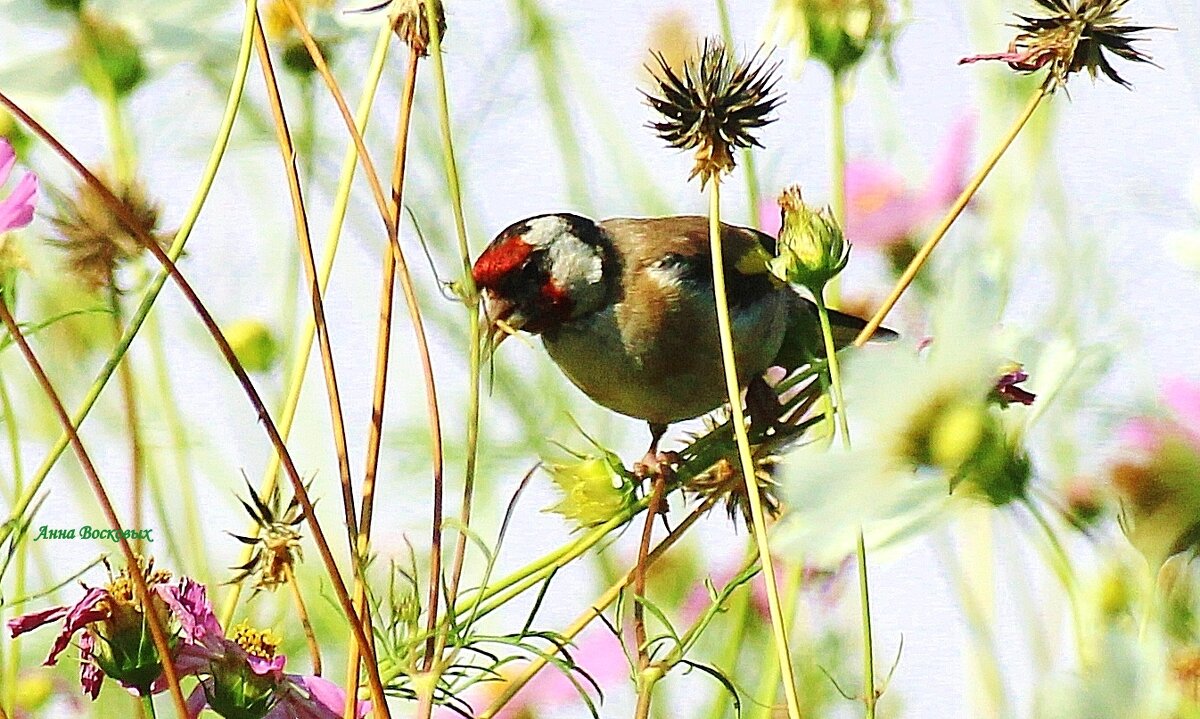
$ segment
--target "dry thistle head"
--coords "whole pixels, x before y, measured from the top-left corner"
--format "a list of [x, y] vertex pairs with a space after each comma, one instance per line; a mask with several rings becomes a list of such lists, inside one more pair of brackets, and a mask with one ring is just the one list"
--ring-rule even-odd
[[422, 57], [428, 55], [428, 49], [432, 42], [425, 6], [429, 5], [437, 19], [439, 38], [445, 38], [446, 26], [444, 10], [441, 0], [399, 0], [395, 4], [393, 27], [397, 35]]
[[988, 60], [1006, 61], [1016, 71], [1028, 73], [1049, 67], [1047, 85], [1052, 90], [1065, 85], [1070, 75], [1085, 69], [1094, 80], [1101, 72], [1111, 80], [1127, 88], [1131, 85], [1119, 75], [1109, 61], [1106, 52], [1130, 61], [1152, 63], [1149, 55], [1134, 47], [1134, 43], [1143, 39], [1139, 34], [1157, 27], [1130, 24], [1128, 19], [1118, 15], [1129, 0], [1034, 0], [1048, 15], [1035, 17], [1018, 15], [1019, 22], [1012, 25], [1020, 31], [1010, 44], [1008, 52], [979, 55], [962, 59], [959, 64]]
[[388, 15], [391, 19], [392, 26], [397, 36], [423, 57], [428, 55], [428, 49], [432, 42], [426, 11], [426, 6], [430, 7], [437, 18], [439, 38], [445, 38], [446, 28], [444, 9], [441, 0], [385, 0], [377, 4], [354, 11], [368, 13], [388, 8]]
[[[50, 219], [60, 238], [50, 241], [67, 251], [67, 269], [91, 291], [115, 286], [115, 275], [121, 265], [137, 257], [144, 249], [136, 234], [129, 229], [123, 220], [112, 212], [98, 191], [86, 182], [80, 181], [73, 197], [57, 196], [58, 213]], [[101, 174], [100, 178], [125, 206], [139, 229], [165, 247], [168, 239], [156, 234], [160, 209], [148, 197], [144, 189], [136, 180], [116, 186]]]
[[653, 53], [659, 68], [648, 68], [658, 86], [658, 93], [644, 93], [650, 106], [665, 117], [665, 121], [648, 123], [672, 147], [695, 150], [696, 165], [688, 179], [700, 175], [703, 188], [707, 181], [734, 168], [733, 149], [761, 146], [753, 133], [773, 121], [768, 115], [782, 102], [782, 95], [774, 94], [779, 62], [769, 64], [770, 55], [760, 59], [758, 51], [744, 63], [738, 63], [719, 41], [705, 40], [699, 50], [699, 54], [684, 64], [682, 74], [676, 73], [662, 53]]
[[303, 520], [303, 513], [295, 496], [284, 510], [280, 511], [281, 498], [278, 490], [273, 493], [270, 503], [264, 502], [247, 480], [252, 505], [241, 500], [242, 505], [260, 529], [258, 537], [248, 537], [232, 534], [235, 539], [254, 548], [250, 559], [244, 564], [233, 568], [239, 573], [230, 580], [231, 584], [239, 583], [252, 576], [257, 576], [255, 592], [265, 589], [272, 590], [286, 582], [296, 562], [302, 560], [298, 527]]
[[[748, 491], [739, 466], [724, 457], [706, 471], [690, 480], [685, 489], [699, 498], [723, 501], [731, 522], [740, 515], [747, 526], [751, 526], [751, 513]], [[778, 457], [770, 455], [755, 459], [757, 485], [762, 505], [768, 516], [773, 518], [780, 513], [780, 504], [777, 494], [777, 485], [773, 478], [773, 471], [778, 462]]]

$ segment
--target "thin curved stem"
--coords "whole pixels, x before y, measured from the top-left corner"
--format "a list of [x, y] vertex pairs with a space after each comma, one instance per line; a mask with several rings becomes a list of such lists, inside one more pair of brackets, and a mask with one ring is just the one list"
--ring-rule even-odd
[[[625, 575], [612, 585], [563, 631], [558, 636], [564, 643], [572, 641], [597, 617], [620, 596], [621, 592], [633, 581], [637, 568], [628, 571]], [[477, 719], [493, 719], [503, 708], [548, 662], [549, 653], [532, 660], [520, 674], [507, 682], [503, 690], [484, 711], [477, 715]], [[715, 499], [708, 499], [687, 516], [684, 520], [647, 555], [645, 565], [649, 567], [671, 548], [714, 504]]]
[[49, 132], [0, 91], [0, 101], [27, 127], [51, 146], [54, 151], [95, 190], [106, 206], [167, 271], [210, 335], [244, 391], [276, 450], [281, 455], [284, 470], [292, 484], [295, 495], [302, 507], [320, 556], [329, 576], [339, 605], [355, 631], [355, 639], [369, 662], [372, 695], [376, 700], [376, 710], [386, 719], [390, 717], [373, 652], [361, 627], [356, 620], [348, 590], [338, 571], [337, 565], [319, 522], [306, 487], [259, 393], [212, 315], [170, 257], [140, 226], [120, 199]]
[[[633, 616], [635, 648], [637, 653], [639, 678], [650, 666], [650, 661], [647, 644], [647, 634], [645, 625], [646, 563], [650, 548], [654, 521], [659, 515], [666, 490], [666, 471], [659, 467], [655, 473], [645, 520], [640, 540], [637, 562], [635, 566]], [[645, 710], [649, 710], [650, 694], [655, 681], [643, 681], [639, 679], [639, 708], [642, 704], [642, 694], [645, 693]]]
[[735, 360], [730, 316], [725, 284], [720, 218], [720, 179], [715, 177], [710, 179], [709, 237], [710, 241], [715, 295], [726, 386], [743, 478], [745, 482], [759, 558], [763, 568], [771, 619], [774, 646], [782, 677], [789, 719], [800, 719], [800, 708], [787, 638], [786, 624], [782, 611], [767, 535], [767, 527], [744, 415], [741, 406], [741, 394]]
[[[316, 328], [330, 410], [333, 438], [338, 465], [347, 538], [352, 558], [356, 550], [357, 522], [343, 412], [335, 365], [310, 233], [294, 146], [286, 117], [265, 34], [260, 23], [256, 26], [255, 41], [276, 131], [276, 136], [283, 161], [292, 204], [299, 251], [309, 285], [312, 313]], [[357, 572], [358, 562], [354, 563]]]
[[1031, 97], [1023, 110], [996, 148], [959, 196], [939, 225], [918, 251], [904, 271], [888, 297], [856, 338], [854, 344], [860, 346], [866, 343], [873, 335], [927, 262], [933, 251], [961, 214], [1000, 160], [1032, 117], [1044, 99], [1050, 95], [1047, 85], [1042, 85]]
[[[21, 331], [4, 298], [0, 295], [0, 320], [19, 349], [51, 404], [56, 415], [68, 435], [74, 452], [110, 526], [117, 533], [117, 541], [129, 568], [129, 573], [144, 607], [152, 607], [151, 596], [144, 574], [140, 570], [137, 556], [126, 537], [120, 520], [57, 392]], [[179, 682], [179, 676], [175, 667], [168, 636], [159, 613], [148, 610], [145, 614], [152, 639], [163, 667], [163, 673], [180, 718], [187, 716], [187, 706]]]
[[[245, 19], [239, 52], [223, 116], [208, 161], [189, 210], [184, 217], [168, 251], [168, 255], [173, 261], [181, 255], [204, 205], [226, 151], [240, 104], [250, 61], [256, 0], [247, 0]], [[88, 391], [82, 404], [72, 419], [72, 428], [80, 427], [109, 381], [152, 308], [169, 275], [164, 269], [156, 275], [144, 294], [121, 338]], [[0, 544], [8, 538], [38, 493], [47, 476], [69, 444], [69, 433], [63, 432], [14, 504], [9, 516], [0, 527]], [[0, 95], [0, 102], [11, 109], [13, 105], [7, 97]]]
[[[390, 348], [397, 258], [389, 246], [384, 257], [380, 297], [380, 315], [376, 356], [376, 370], [372, 406], [372, 420], [369, 431], [362, 497], [358, 551], [360, 556], [366, 556], [370, 543], [377, 474], [383, 431], [383, 422]], [[390, 209], [393, 233], [398, 236], [400, 209], [403, 205], [408, 142], [420, 55], [416, 49], [410, 51], [397, 128]], [[422, 361], [430, 426], [433, 481], [438, 485], [442, 480], [444, 455], [436, 388], [427, 341], [417, 308], [417, 343]], [[352, 648], [347, 667], [347, 697], [346, 716], [353, 716], [353, 699], [358, 683], [359, 655]], [[355, 604], [365, 628], [370, 622], [365, 583], [356, 580]], [[414, 298], [407, 298], [411, 307], [418, 308]]]
[[312, 674], [318, 676], [322, 675], [322, 659], [320, 650], [301, 589], [295, 575], [294, 569], [291, 563], [285, 562], [283, 566], [284, 577], [292, 594], [297, 613], [297, 617], [301, 624], [309, 651], [312, 665]]
[[[366, 126], [376, 92], [384, 70], [391, 29], [386, 27], [381, 29], [367, 74], [363, 94], [353, 120], [357, 135], [347, 148], [331, 213], [332, 217], [326, 240], [319, 276], [320, 290], [324, 292], [330, 278], [349, 201], [349, 196], [362, 145], [361, 132]], [[278, 422], [281, 435], [285, 438], [289, 435], [295, 418], [316, 332], [315, 320], [309, 317], [294, 350], [292, 365], [289, 372], [288, 388]], [[268, 496], [274, 491], [282, 461], [279, 452], [272, 452], [260, 484], [259, 496]], [[221, 610], [220, 617], [223, 625], [230, 622], [241, 594], [242, 583], [233, 583]], [[246, 530], [246, 537], [257, 537], [260, 530], [256, 523], [251, 523]], [[252, 548], [244, 547], [239, 564], [248, 561]]]
[[[865, 711], [867, 719], [875, 719], [878, 695], [875, 686], [873, 654], [873, 636], [871, 616], [867, 556], [864, 533], [860, 526], [857, 537], [856, 554], [858, 569], [863, 647], [863, 674]], [[836, 409], [843, 448], [849, 451], [851, 444], [847, 414], [840, 371], [840, 363], [837, 357], [828, 310], [823, 296], [823, 291], [814, 291], [820, 321], [832, 387], [836, 402]]]
[[[469, 386], [463, 495], [459, 518], [459, 527], [447, 594], [448, 610], [452, 611], [456, 601], [467, 547], [477, 463], [480, 415], [481, 333], [478, 291], [473, 278], [460, 183], [454, 149], [439, 23], [433, 3], [423, 3], [431, 41], [430, 54], [432, 58], [438, 93], [439, 115], [446, 178], [455, 220], [455, 227], [462, 269], [461, 289], [468, 305], [469, 345]], [[428, 627], [432, 630], [438, 626], [436, 620], [440, 582], [442, 523], [441, 487], [435, 484], [434, 512], [432, 538]], [[427, 671], [445, 647], [446, 632], [438, 632], [436, 640], [426, 656], [424, 667]]]

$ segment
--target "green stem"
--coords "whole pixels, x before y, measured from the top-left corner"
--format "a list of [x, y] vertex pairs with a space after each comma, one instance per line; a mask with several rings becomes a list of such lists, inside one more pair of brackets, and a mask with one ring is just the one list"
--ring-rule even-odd
[[[0, 407], [3, 411], [3, 417], [11, 457], [13, 476], [13, 494], [18, 495], [22, 492], [23, 478], [23, 470], [20, 451], [20, 436], [16, 413], [2, 373], [0, 373]], [[8, 655], [0, 654], [7, 661], [0, 662], [3, 671], [0, 675], [0, 687], [4, 687], [0, 703], [9, 715], [15, 715], [16, 690], [20, 659], [20, 638], [13, 638], [8, 647]], [[26, 536], [22, 536], [13, 548], [16, 555], [14, 570], [14, 597], [24, 597], [26, 592], [27, 563], [30, 546]]]
[[[467, 547], [477, 462], [480, 416], [481, 334], [479, 296], [473, 277], [460, 182], [455, 155], [439, 23], [433, 3], [426, 3], [424, 7], [431, 37], [430, 53], [435, 72], [445, 175], [455, 220], [455, 227], [462, 269], [461, 289], [467, 301], [469, 332], [469, 393], [467, 413], [466, 448], [463, 495], [459, 518], [459, 526], [447, 597], [447, 610], [452, 612], [456, 601]], [[435, 628], [440, 581], [440, 553], [442, 524], [440, 503], [435, 500], [428, 627]], [[425, 657], [425, 669], [439, 656], [447, 640], [446, 632], [438, 632], [435, 649]], [[440, 495], [441, 489], [435, 486], [435, 494]]]
[[535, 0], [517, 0], [516, 5], [523, 24], [523, 30], [529, 39], [535, 66], [563, 164], [563, 170], [567, 185], [567, 196], [571, 203], [586, 215], [594, 211], [585, 160], [579, 140], [579, 133], [574, 126], [570, 107], [563, 88], [564, 76], [561, 70], [563, 63], [558, 51], [556, 41], [560, 36], [550, 25], [551, 21]]
[[800, 719], [800, 710], [783, 615], [767, 535], [766, 521], [757, 482], [755, 467], [740, 398], [741, 391], [736, 368], [731, 323], [725, 283], [720, 218], [720, 179], [714, 176], [710, 180], [709, 235], [711, 250], [714, 286], [726, 386], [744, 482], [745, 481], [759, 557], [763, 570], [767, 591], [775, 649], [784, 687], [789, 719]]
[[860, 526], [857, 539], [857, 557], [859, 586], [864, 653], [863, 659], [864, 687], [864, 698], [867, 719], [875, 718], [877, 698], [874, 677], [872, 624], [870, 606], [868, 574], [865, 541], [863, 531]]
[[[764, 668], [754, 695], [757, 698], [767, 697], [766, 702], [754, 705], [753, 719], [768, 719], [774, 716], [774, 702], [778, 692], [779, 680], [779, 669], [777, 665], [771, 664]], [[789, 562], [784, 572], [783, 582], [787, 591], [784, 600], [785, 615], [794, 621], [795, 615], [803, 584], [803, 566], [801, 562]], [[713, 719], [719, 719], [720, 715], [716, 714]]]
[[[729, 612], [730, 620], [729, 633], [722, 645], [720, 655], [715, 662], [716, 667], [727, 674], [733, 676], [737, 674], [738, 659], [740, 658], [745, 632], [749, 624], [752, 606], [752, 591], [748, 589], [734, 596]], [[720, 719], [724, 716], [728, 698], [723, 689], [718, 689], [708, 710], [703, 716], [713, 719]], [[756, 551], [751, 545], [750, 552], [753, 557], [757, 557]], [[773, 681], [772, 687], [778, 683]]]
[[[131, 356], [126, 356], [118, 367], [118, 379], [129, 445], [132, 511], [130, 520], [133, 527], [139, 529], [145, 526], [144, 517], [145, 474], [146, 464], [142, 448], [143, 444], [140, 428], [135, 377]], [[108, 299], [114, 336], [118, 342], [122, 333], [122, 318], [123, 314], [118, 289], [115, 284], [115, 278], [111, 277], [108, 289]], [[134, 549], [140, 552], [141, 540], [135, 540]]]
[[156, 713], [153, 701], [153, 695], [149, 694], [145, 694], [141, 696], [143, 706], [146, 716], [150, 719], [156, 719]]
[[[846, 176], [847, 153], [846, 132], [846, 116], [847, 94], [846, 79], [842, 73], [834, 73], [832, 77], [831, 118], [831, 208], [838, 223], [844, 229], [847, 225]], [[833, 278], [828, 287], [830, 304], [835, 307], [839, 306], [840, 298], [841, 279], [840, 275]]]
[[[350, 193], [358, 161], [357, 145], [351, 140], [345, 152], [337, 191], [334, 197], [330, 222], [319, 272], [319, 287], [323, 293], [328, 284], [348, 207]], [[295, 418], [316, 332], [316, 321], [308, 315], [298, 341], [294, 346], [292, 363], [289, 373], [288, 386], [278, 421], [279, 432], [285, 440], [290, 434]], [[375, 95], [383, 74], [392, 30], [385, 26], [380, 31], [366, 75], [363, 93], [356, 111], [355, 124], [360, 133], [365, 130]], [[276, 486], [282, 459], [278, 452], [272, 452], [260, 484], [260, 496], [268, 496]], [[228, 625], [234, 614], [241, 591], [241, 582], [232, 585], [223, 605], [219, 616], [223, 625]], [[253, 548], [244, 547], [239, 564], [248, 561]], [[247, 526], [248, 536], [258, 536], [258, 524]]]
[[1000, 160], [1032, 117], [1039, 106], [1049, 95], [1048, 85], [1043, 84], [1031, 97], [1023, 110], [996, 148], [959, 196], [942, 221], [918, 251], [897, 282], [891, 293], [859, 334], [854, 344], [860, 346], [869, 340], [927, 262], [933, 251], [961, 214]]
[[1052, 568], [1067, 594], [1068, 607], [1070, 612], [1077, 653], [1081, 666], [1086, 665], [1087, 651], [1084, 640], [1084, 625], [1078, 599], [1078, 582], [1069, 555], [1061, 543], [1053, 527], [1033, 501], [1029, 500], [1024, 503], [1046, 538], [1050, 564]]
[[846, 195], [846, 175], [847, 155], [846, 132], [846, 82], [844, 76], [839, 73], [832, 76], [831, 123], [831, 150], [832, 154], [831, 171], [831, 205], [834, 215], [840, 226], [845, 227], [847, 218]]
[[[867, 719], [875, 719], [877, 697], [875, 685], [873, 657], [873, 637], [870, 608], [867, 555], [863, 530], [859, 527], [856, 551], [857, 557], [863, 644], [863, 669], [864, 699]], [[822, 289], [818, 289], [813, 292], [818, 310], [827, 357], [827, 362], [836, 403], [836, 414], [838, 418], [843, 448], [848, 450], [852, 447], [840, 370], [831, 328], [831, 324]]]
[[[254, 14], [257, 0], [247, 0], [247, 12], [239, 54], [224, 113], [205, 171], [188, 212], [183, 219], [167, 254], [173, 261], [179, 258], [202, 210], [226, 150], [240, 103], [249, 66]], [[159, 272], [146, 290], [123, 335], [88, 392], [81, 406], [72, 417], [73, 427], [79, 427], [92, 408], [141, 327], [169, 276], [169, 272], [164, 269]], [[16, 501], [8, 518], [0, 528], [0, 544], [10, 536], [38, 492], [49, 473], [70, 443], [69, 435], [64, 432], [55, 443], [48, 455], [31, 479], [29, 485]]]

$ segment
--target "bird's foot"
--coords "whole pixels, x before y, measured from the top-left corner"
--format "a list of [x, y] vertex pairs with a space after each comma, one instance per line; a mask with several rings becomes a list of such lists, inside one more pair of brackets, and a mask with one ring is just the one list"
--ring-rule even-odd
[[679, 452], [669, 451], [667, 452], [647, 452], [642, 459], [634, 464], [633, 471], [636, 478], [642, 480], [656, 478], [660, 474], [664, 474], [669, 478], [674, 475], [675, 467], [683, 461]]
[[[635, 463], [633, 468], [634, 476], [639, 480], [665, 480], [663, 485], [670, 484], [675, 475], [675, 469], [681, 463], [682, 458], [678, 452], [657, 452], [649, 451], [642, 459]], [[660, 509], [660, 513], [665, 513], [667, 508], [664, 500]]]

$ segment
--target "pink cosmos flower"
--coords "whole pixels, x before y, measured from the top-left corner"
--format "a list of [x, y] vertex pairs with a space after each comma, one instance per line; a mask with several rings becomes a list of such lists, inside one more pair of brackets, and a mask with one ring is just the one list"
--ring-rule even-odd
[[[83, 598], [73, 605], [55, 607], [9, 620], [7, 624], [13, 638], [47, 624], [62, 620], [62, 630], [54, 642], [44, 664], [52, 667], [77, 633], [81, 664], [81, 684], [85, 693], [95, 700], [106, 675], [137, 694], [152, 694], [166, 689], [162, 673], [162, 664], [145, 628], [145, 608], [133, 589], [133, 584], [127, 567], [114, 576], [110, 569], [110, 582], [104, 587], [87, 587]], [[168, 573], [154, 569], [151, 561], [138, 568], [144, 573], [151, 597], [150, 603], [157, 614], [180, 626], [181, 647], [194, 640], [187, 628], [197, 620], [188, 614], [190, 606], [179, 600], [191, 579], [171, 581]]]
[[[882, 250], [909, 239], [952, 204], [963, 189], [975, 130], [975, 118], [965, 117], [954, 124], [930, 172], [923, 189], [913, 190], [902, 173], [883, 163], [866, 160], [855, 160], [848, 163], [846, 169], [846, 236], [855, 247]], [[778, 234], [780, 227], [779, 207], [772, 199], [760, 206], [760, 230], [774, 236]]]
[[[0, 201], [0, 234], [27, 226], [32, 220], [34, 212], [34, 201], [38, 184], [37, 177], [31, 172], [26, 172], [8, 197]], [[15, 152], [7, 139], [0, 138], [0, 187], [7, 183], [16, 161]]]
[[[346, 692], [333, 683], [318, 676], [285, 673], [286, 656], [275, 652], [277, 642], [270, 634], [252, 629], [243, 624], [233, 628], [232, 637], [226, 635], [215, 616], [203, 586], [186, 578], [180, 589], [168, 602], [175, 614], [181, 617], [181, 635], [186, 639], [176, 662], [179, 673], [199, 676], [201, 680], [188, 699], [189, 719], [195, 719], [208, 706], [224, 716], [257, 716], [263, 719], [342, 719]], [[365, 717], [371, 710], [371, 702], [361, 701], [357, 704], [356, 717]]]

